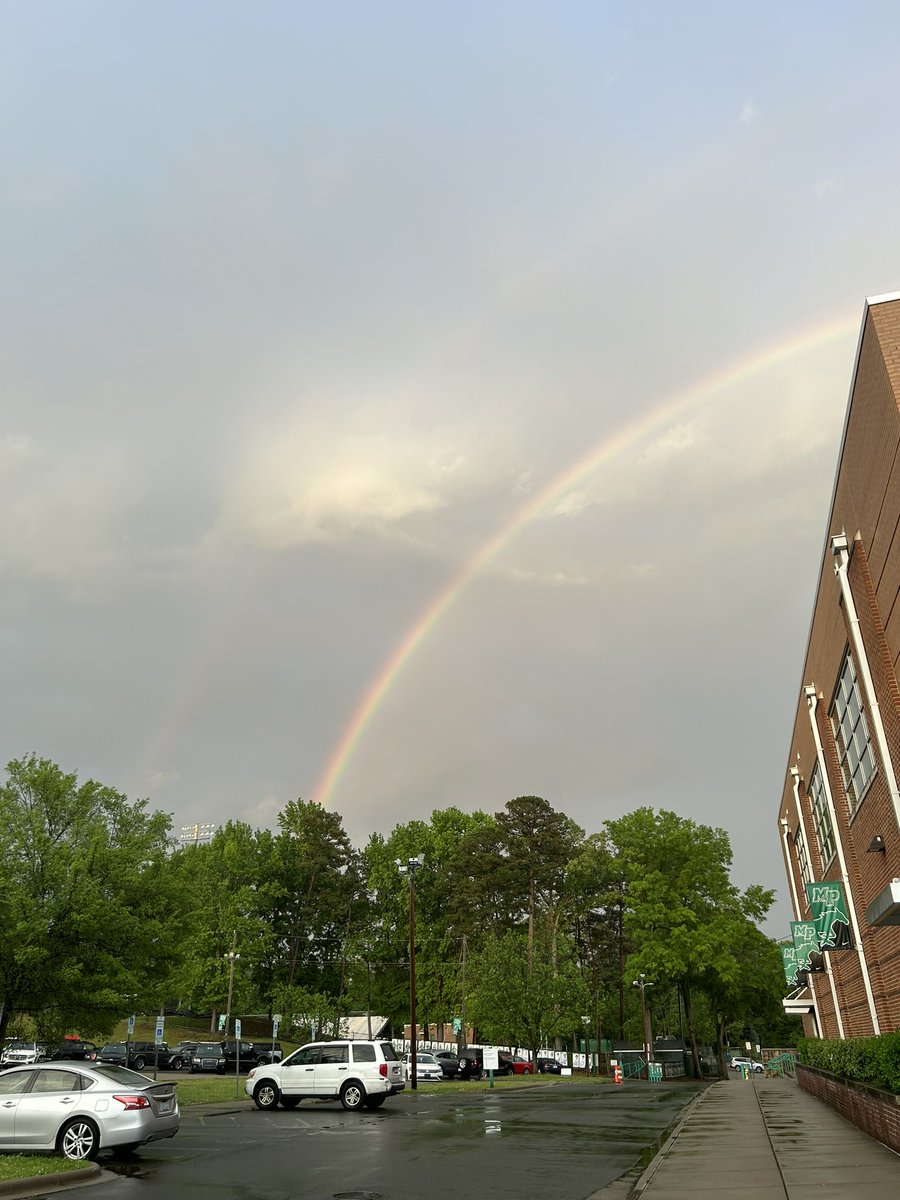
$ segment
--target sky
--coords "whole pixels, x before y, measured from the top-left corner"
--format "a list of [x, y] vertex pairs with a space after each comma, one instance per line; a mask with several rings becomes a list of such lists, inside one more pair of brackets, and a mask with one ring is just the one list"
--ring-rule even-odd
[[317, 800], [339, 813], [354, 844], [448, 806], [497, 812], [516, 795], [539, 794], [590, 832], [641, 805], [668, 809], [731, 834], [734, 882], [778, 889], [768, 931], [786, 935], [789, 910], [776, 821], [864, 300], [900, 288], [895, 76], [900, 10], [894, 3], [469, 3], [0, 0], [0, 359], [4, 389], [0, 415], [0, 738], [5, 762], [33, 752], [172, 814], [173, 825], [238, 819], [265, 828], [291, 799]]

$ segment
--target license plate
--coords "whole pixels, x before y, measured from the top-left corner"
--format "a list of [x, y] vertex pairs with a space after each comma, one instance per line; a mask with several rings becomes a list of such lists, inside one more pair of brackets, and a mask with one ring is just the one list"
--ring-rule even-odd
[[172, 1098], [164, 1099], [159, 1102], [159, 1109], [160, 1113], [167, 1113], [173, 1111], [175, 1102], [173, 1097]]

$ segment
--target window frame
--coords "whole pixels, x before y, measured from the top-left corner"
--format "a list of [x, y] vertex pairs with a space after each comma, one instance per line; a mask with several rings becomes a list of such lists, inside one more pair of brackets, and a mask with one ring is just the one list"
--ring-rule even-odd
[[858, 810], [878, 773], [878, 764], [865, 710], [865, 702], [852, 652], [848, 645], [841, 664], [828, 712], [843, 784], [851, 816]]
[[[807, 792], [809, 798], [812, 815], [814, 832], [824, 873], [836, 853], [836, 839], [826, 793], [821, 765], [817, 760], [811, 774]], [[823, 837], [823, 830], [828, 830]]]

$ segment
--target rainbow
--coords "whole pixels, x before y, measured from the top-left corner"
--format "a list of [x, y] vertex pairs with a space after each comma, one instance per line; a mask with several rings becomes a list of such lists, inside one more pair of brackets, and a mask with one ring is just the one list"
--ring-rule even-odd
[[362, 737], [397, 678], [440, 621], [476, 576], [531, 522], [559, 501], [567, 491], [590, 476], [593, 472], [662, 427], [711, 400], [720, 393], [840, 337], [850, 337], [858, 328], [858, 320], [842, 316], [748, 355], [662, 402], [607, 436], [543, 487], [467, 560], [443, 590], [428, 604], [368, 685], [334, 747], [313, 790], [313, 798], [327, 808]]

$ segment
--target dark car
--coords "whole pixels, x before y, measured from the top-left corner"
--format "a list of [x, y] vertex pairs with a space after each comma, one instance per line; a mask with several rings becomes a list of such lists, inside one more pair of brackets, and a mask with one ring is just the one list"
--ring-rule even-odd
[[253, 1055], [256, 1063], [260, 1065], [281, 1061], [283, 1057], [283, 1051], [280, 1043], [276, 1041], [254, 1041], [252, 1044]]
[[[218, 1042], [199, 1043], [194, 1051], [190, 1069], [192, 1073], [204, 1072], [233, 1073], [240, 1071], [248, 1071], [260, 1064], [255, 1052], [254, 1043], [242, 1040], [238, 1042], [234, 1039], [225, 1039]], [[262, 1062], [269, 1061], [264, 1052]]]
[[535, 1060], [535, 1067], [538, 1073], [542, 1073], [561, 1074], [562, 1067], [558, 1060], [552, 1058], [539, 1056]]
[[187, 1041], [183, 1040], [171, 1049], [171, 1058], [169, 1064], [168, 1069], [177, 1071], [190, 1067], [194, 1053], [199, 1043], [195, 1040]]
[[[487, 1074], [483, 1064], [483, 1047], [467, 1047], [459, 1054], [458, 1065], [458, 1078], [462, 1080], [485, 1078]], [[507, 1051], [500, 1050], [498, 1054], [499, 1065], [494, 1074], [498, 1076], [511, 1075], [515, 1073], [512, 1055]]]
[[225, 1057], [222, 1042], [201, 1042], [195, 1047], [192, 1058], [190, 1068], [190, 1073], [209, 1072], [223, 1073], [225, 1068]]
[[162, 1070], [179, 1070], [184, 1064], [184, 1056], [178, 1055], [163, 1041], [158, 1046], [152, 1041], [132, 1041], [130, 1042], [108, 1043], [102, 1047], [97, 1056], [99, 1061], [124, 1066], [139, 1072], [154, 1066]]
[[93, 1042], [73, 1038], [65, 1040], [53, 1049], [47, 1056], [50, 1060], [96, 1061], [99, 1049]]
[[444, 1078], [456, 1078], [459, 1074], [460, 1069], [458, 1056], [455, 1052], [447, 1050], [437, 1050], [432, 1053], [441, 1067]]

